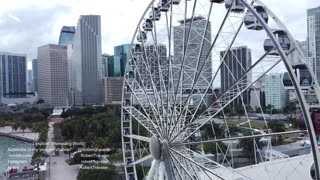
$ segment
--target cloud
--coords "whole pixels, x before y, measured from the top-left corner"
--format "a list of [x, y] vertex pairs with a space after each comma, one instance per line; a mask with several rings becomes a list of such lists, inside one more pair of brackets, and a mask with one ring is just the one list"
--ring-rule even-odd
[[[120, 44], [126, 43], [130, 43], [137, 24], [150, 1], [140, 0], [134, 0], [112, 1], [105, 3], [100, 0], [45, 0], [30, 0], [26, 1], [16, 0], [11, 0], [1, 5], [0, 10], [0, 43], [1, 51], [6, 51], [27, 54], [29, 60], [37, 57], [37, 47], [50, 43], [57, 43], [61, 27], [64, 25], [75, 26], [80, 15], [91, 14], [96, 14], [101, 15], [102, 25], [102, 47], [103, 53], [113, 54], [113, 47]], [[318, 0], [299, 1], [287, 0], [282, 0], [280, 4], [278, 0], [261, 0], [279, 16], [297, 39], [303, 41], [306, 37], [306, 9], [320, 5]], [[249, 37], [253, 40], [251, 41], [244, 37], [240, 38], [239, 43], [248, 44], [247, 46], [258, 49], [263, 47], [258, 47], [255, 43], [266, 36], [258, 33]], [[218, 19], [220, 14], [226, 11], [222, 8], [216, 11]], [[209, 1], [205, 0], [205, 5]]]

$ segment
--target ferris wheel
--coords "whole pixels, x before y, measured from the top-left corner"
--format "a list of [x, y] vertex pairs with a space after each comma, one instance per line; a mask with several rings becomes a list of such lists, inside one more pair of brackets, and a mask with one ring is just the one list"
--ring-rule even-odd
[[[130, 60], [128, 61], [124, 78], [121, 128], [124, 171], [127, 180], [148, 179], [162, 180], [209, 179], [257, 179], [261, 180], [278, 179], [319, 179], [319, 155], [317, 143], [318, 129], [315, 111], [311, 115], [310, 106], [306, 99], [307, 92], [313, 92], [314, 108], [319, 107], [320, 89], [310, 65], [298, 44], [284, 25], [272, 11], [261, 0], [152, 0], [143, 15], [133, 36]], [[275, 132], [267, 126], [271, 116], [266, 111], [256, 86], [272, 73], [286, 69], [286, 80], [290, 82], [298, 100], [300, 109], [304, 116], [305, 130], [293, 129], [282, 132]], [[289, 151], [295, 155], [278, 150], [298, 143], [294, 140], [288, 145], [274, 145], [273, 139], [285, 136], [292, 139], [302, 133], [307, 134], [311, 144], [309, 149]], [[256, 113], [249, 108], [250, 100], [255, 97], [258, 101]], [[298, 72], [308, 71], [308, 81], [304, 80], [302, 86]], [[300, 61], [300, 66], [296, 65], [289, 59], [294, 53]], [[257, 114], [259, 114], [261, 128], [255, 128]], [[294, 67], [304, 67], [300, 71]], [[306, 89], [305, 83], [309, 83]]]

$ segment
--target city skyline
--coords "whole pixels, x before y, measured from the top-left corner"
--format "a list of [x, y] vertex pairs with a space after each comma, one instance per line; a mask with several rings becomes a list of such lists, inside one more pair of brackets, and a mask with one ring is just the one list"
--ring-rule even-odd
[[[1, 42], [1, 47], [3, 47], [3, 51], [12, 52], [23, 54], [27, 54], [28, 60], [28, 69], [31, 69], [31, 60], [36, 58], [36, 48], [42, 45], [50, 43], [57, 44], [60, 32], [62, 26], [75, 26], [77, 22], [77, 18], [81, 15], [90, 14], [97, 14], [101, 15], [102, 23], [102, 52], [112, 54], [114, 46], [130, 43], [134, 30], [142, 14], [136, 13], [144, 11], [149, 2], [143, 2], [131, 0], [124, 5], [120, 2], [113, 2], [108, 6], [98, 6], [98, 2], [86, 1], [79, 2], [76, 0], [66, 2], [62, 1], [49, 1], [43, 2], [34, 0], [16, 3], [15, 1], [11, 1], [2, 5], [0, 13], [0, 25], [1, 29], [0, 34], [6, 40]], [[306, 40], [307, 34], [307, 14], [306, 9], [313, 8], [319, 6], [318, 0], [302, 1], [297, 1], [293, 2], [289, 0], [284, 1], [280, 4], [275, 0], [268, 0], [268, 5], [284, 22], [297, 40], [302, 41]], [[24, 33], [16, 34], [25, 26], [33, 26], [38, 28], [25, 29]], [[120, 5], [122, 10], [116, 11]], [[36, 38], [30, 34], [37, 34]], [[303, 29], [295, 27], [305, 27]], [[282, 8], [285, 6], [291, 8]], [[108, 18], [112, 16], [117, 18]], [[250, 48], [250, 41], [248, 43]]]

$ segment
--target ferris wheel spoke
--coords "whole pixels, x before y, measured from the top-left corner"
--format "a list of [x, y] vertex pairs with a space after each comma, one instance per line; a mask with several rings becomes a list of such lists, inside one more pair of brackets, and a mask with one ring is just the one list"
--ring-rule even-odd
[[[187, 169], [186, 170], [186, 165], [182, 164], [181, 160], [179, 160], [179, 158], [175, 156], [172, 152], [169, 151], [169, 153], [173, 163], [175, 164], [176, 168], [182, 170], [186, 176], [187, 177], [183, 177], [185, 178], [189, 177], [190, 179], [191, 180], [195, 179], [197, 177], [195, 176], [190, 174], [191, 171]], [[181, 171], [178, 172], [181, 173]]]
[[[161, 103], [161, 98], [157, 89], [155, 85], [155, 77], [153, 76], [152, 75], [150, 64], [152, 63], [153, 59], [148, 59], [150, 58], [148, 54], [149, 51], [149, 53], [152, 52], [153, 54], [153, 50], [151, 46], [150, 45], [150, 49], [148, 50], [144, 42], [142, 40], [142, 46], [144, 50], [143, 51], [144, 54], [145, 55], [141, 56], [141, 60], [145, 69], [147, 72], [147, 76], [149, 77], [146, 81], [151, 84], [146, 87], [150, 87], [150, 85], [152, 89], [155, 102], [155, 107], [157, 108], [157, 112], [159, 113], [162, 111], [160, 107], [159, 106], [160, 101]], [[139, 33], [141, 33], [140, 27], [139, 29]], [[157, 48], [156, 46], [155, 48]], [[148, 82], [149, 81], [151, 82]], [[161, 119], [161, 116], [160, 117]]]
[[[185, 11], [184, 19], [182, 43], [182, 55], [178, 55], [178, 56], [182, 56], [181, 60], [182, 61], [177, 64], [181, 63], [181, 65], [178, 71], [178, 77], [177, 82], [173, 82], [178, 85], [176, 85], [176, 90], [174, 90], [175, 88], [174, 89], [175, 86], [172, 87], [173, 91], [176, 92], [173, 98], [173, 109], [176, 109], [176, 105], [177, 95], [181, 96], [178, 98], [182, 98], [182, 95], [183, 91], [181, 88], [181, 94], [177, 93], [179, 92], [180, 85], [182, 85], [182, 76], [184, 72], [183, 71], [186, 59], [186, 53], [188, 48], [190, 36], [191, 36], [191, 32], [193, 25], [193, 21], [190, 22], [187, 29], [187, 0], [185, 2], [185, 8], [184, 13]], [[197, 4], [197, 0], [195, 0], [193, 4], [192, 14], [190, 19], [194, 19], [195, 15], [196, 6]], [[171, 119], [170, 122], [174, 121], [173, 120], [173, 115], [171, 115]], [[177, 61], [177, 57], [176, 56], [174, 60]], [[180, 105], [181, 107], [181, 102]]]
[[132, 165], [136, 165], [144, 162], [148, 160], [152, 159], [152, 155], [151, 154], [146, 156], [145, 156], [142, 158], [135, 161], [130, 164]]
[[160, 161], [158, 160], [153, 160], [152, 163], [151, 167], [148, 173], [147, 178], [146, 180], [152, 180], [154, 176], [155, 175], [157, 170], [159, 166]]
[[[123, 108], [136, 120], [145, 128], [151, 133], [154, 135], [160, 135], [161, 138], [161, 134], [159, 132], [157, 125], [152, 121], [146, 117], [138, 110], [134, 107], [127, 108], [125, 107]], [[129, 133], [128, 135], [130, 135]]]
[[151, 140], [150, 137], [148, 137], [137, 135], [131, 134], [133, 135], [125, 135], [125, 137], [132, 138], [133, 139], [142, 141], [150, 143]]
[[[185, 153], [183, 154], [177, 151], [172, 148], [170, 148], [171, 155], [174, 157], [175, 157], [175, 153], [177, 155], [188, 162], [190, 164], [196, 165], [197, 167], [208, 172], [214, 176], [215, 177], [223, 180], [224, 178], [218, 174], [212, 171], [212, 169], [210, 169], [202, 165], [194, 160], [190, 157], [188, 157], [189, 155]], [[183, 168], [183, 165], [182, 166]]]
[[[247, 82], [246, 77], [248, 73], [250, 73], [255, 70], [254, 66], [252, 66], [249, 70], [245, 72], [243, 76], [236, 82], [214, 102], [218, 102], [221, 104], [216, 104], [214, 103], [201, 114], [198, 118], [194, 119], [184, 127], [183, 131], [175, 135], [173, 139], [170, 140], [172, 141], [176, 138], [188, 128], [193, 133], [188, 133], [183, 140], [184, 141], [186, 140], [197, 131], [206, 123], [212, 118], [214, 117], [220, 112], [228, 105], [241, 95], [244, 92], [248, 89], [257, 81], [272, 69], [279, 63], [281, 62], [281, 59], [273, 60], [269, 60], [269, 59], [265, 58], [261, 58], [257, 61], [263, 61], [261, 60], [267, 59], [266, 62], [269, 64], [266, 64], [268, 68], [266, 68], [265, 72], [260, 73], [262, 74], [257, 75], [257, 79], [249, 83]], [[201, 123], [197, 122], [198, 119], [201, 119]], [[212, 115], [205, 115], [206, 113]]]
[[[138, 90], [135, 89], [128, 83], [130, 87], [132, 90], [132, 92], [138, 101], [139, 103], [146, 113], [149, 112], [145, 109], [151, 107], [152, 113], [155, 114], [155, 120], [157, 124], [157, 125], [153, 127], [158, 130], [159, 135], [162, 137], [163, 135], [162, 127], [163, 127], [161, 122], [162, 122], [161, 118], [162, 118], [159, 113], [160, 113], [157, 108], [155, 108], [153, 103], [148, 94], [143, 82], [139, 82], [135, 81], [136, 82], [135, 85], [138, 86]], [[137, 65], [137, 62], [134, 62], [134, 63], [138, 70], [140, 70], [140, 66]], [[137, 94], [136, 91], [142, 91], [142, 94]], [[137, 71], [138, 76], [141, 77], [140, 71]], [[146, 98], [147, 100], [146, 105], [145, 102], [141, 102], [141, 100], [145, 100]], [[148, 103], [149, 105], [149, 106], [147, 105]], [[142, 83], [142, 88], [141, 86]]]
[[[219, 38], [221, 38], [225, 28], [229, 28], [227, 27], [225, 27], [227, 20], [230, 18], [229, 15], [231, 11], [231, 7], [227, 12], [218, 31], [216, 36], [215, 37], [207, 55], [206, 54], [205, 60], [200, 69], [198, 70], [201, 72], [204, 68], [206, 64], [206, 63], [209, 59], [211, 53], [215, 48], [217, 42]], [[176, 125], [180, 123], [181, 119], [181, 115], [184, 114], [188, 107], [188, 101], [190, 100], [191, 96], [191, 94], [189, 94], [185, 102], [184, 103], [182, 112], [178, 117], [175, 123], [174, 124], [174, 129]], [[236, 38], [241, 28], [243, 23], [241, 22], [237, 31], [236, 33], [235, 31], [232, 37], [232, 43], [227, 47], [228, 51], [232, 46], [232, 45]], [[198, 74], [194, 81], [193, 81], [191, 93], [193, 90], [195, 85], [198, 81], [201, 73]], [[214, 81], [216, 76], [217, 76], [218, 71], [215, 72], [214, 79], [211, 80], [211, 82], [213, 82]], [[209, 90], [210, 87], [212, 83], [211, 83], [210, 82], [207, 89]], [[172, 131], [169, 137], [171, 138], [172, 135]], [[202, 101], [199, 101], [201, 102], [197, 105], [201, 104]]]
[[[249, 68], [245, 74], [240, 78], [239, 78], [238, 82], [235, 82], [235, 85], [246, 77], [248, 73], [252, 72], [255, 67], [262, 61], [265, 60], [265, 59], [268, 54], [268, 52], [266, 52], [262, 57], [255, 62], [254, 65]], [[221, 102], [221, 100], [223, 100], [225, 93], [229, 91], [233, 87], [231, 87], [218, 98], [217, 96], [217, 100], [214, 102], [215, 108], [220, 108], [222, 111], [223, 109], [223, 105]], [[196, 114], [197, 114], [200, 107], [200, 103], [196, 108], [196, 109], [192, 115], [191, 119], [193, 122], [189, 123], [198, 124], [199, 124], [198, 119], [202, 120], [201, 121], [200, 123], [202, 123], [203, 119], [201, 116], [196, 119], [194, 119]], [[218, 71], [216, 71], [215, 75], [214, 75], [209, 84], [210, 86], [208, 86], [205, 92], [202, 96], [200, 101], [204, 101], [204, 99], [208, 92], [210, 88], [211, 85], [215, 79], [218, 73]], [[221, 68], [224, 62], [222, 60], [219, 66], [219, 70]], [[203, 116], [208, 110], [211, 107], [207, 108], [205, 112], [202, 113]], [[170, 140], [172, 141], [180, 134], [178, 133], [175, 137]], [[278, 60], [278, 62], [273, 63], [276, 64], [280, 62], [280, 60]], [[186, 127], [180, 132], [180, 133], [186, 129]], [[230, 73], [230, 68], [229, 71]], [[215, 93], [214, 95], [216, 96]], [[227, 98], [226, 100], [228, 100]]]

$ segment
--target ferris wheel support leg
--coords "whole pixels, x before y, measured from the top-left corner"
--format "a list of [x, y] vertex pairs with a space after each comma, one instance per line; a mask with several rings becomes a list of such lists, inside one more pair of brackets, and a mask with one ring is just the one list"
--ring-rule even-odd
[[157, 167], [159, 163], [158, 161], [154, 160], [153, 159], [151, 167], [148, 173], [148, 175], [146, 180], [151, 180], [154, 174], [155, 174], [155, 170]]
[[165, 172], [165, 166], [163, 161], [160, 162], [159, 171], [159, 180], [164, 180]]
[[288, 71], [288, 73], [291, 79], [300, 103], [303, 114], [306, 119], [306, 123], [308, 131], [310, 138], [311, 146], [314, 160], [315, 170], [315, 174], [316, 180], [320, 180], [319, 165], [320, 156], [319, 155], [317, 139], [315, 133], [314, 128], [312, 124], [312, 121], [306, 101], [298, 82], [297, 78], [294, 73], [288, 62], [288, 59], [285, 53], [278, 42], [273, 33], [265, 22], [259, 14], [244, 0], [240, 0], [242, 4], [246, 6], [251, 13], [256, 17], [263, 27], [272, 41], [275, 47], [278, 51], [282, 60]]

